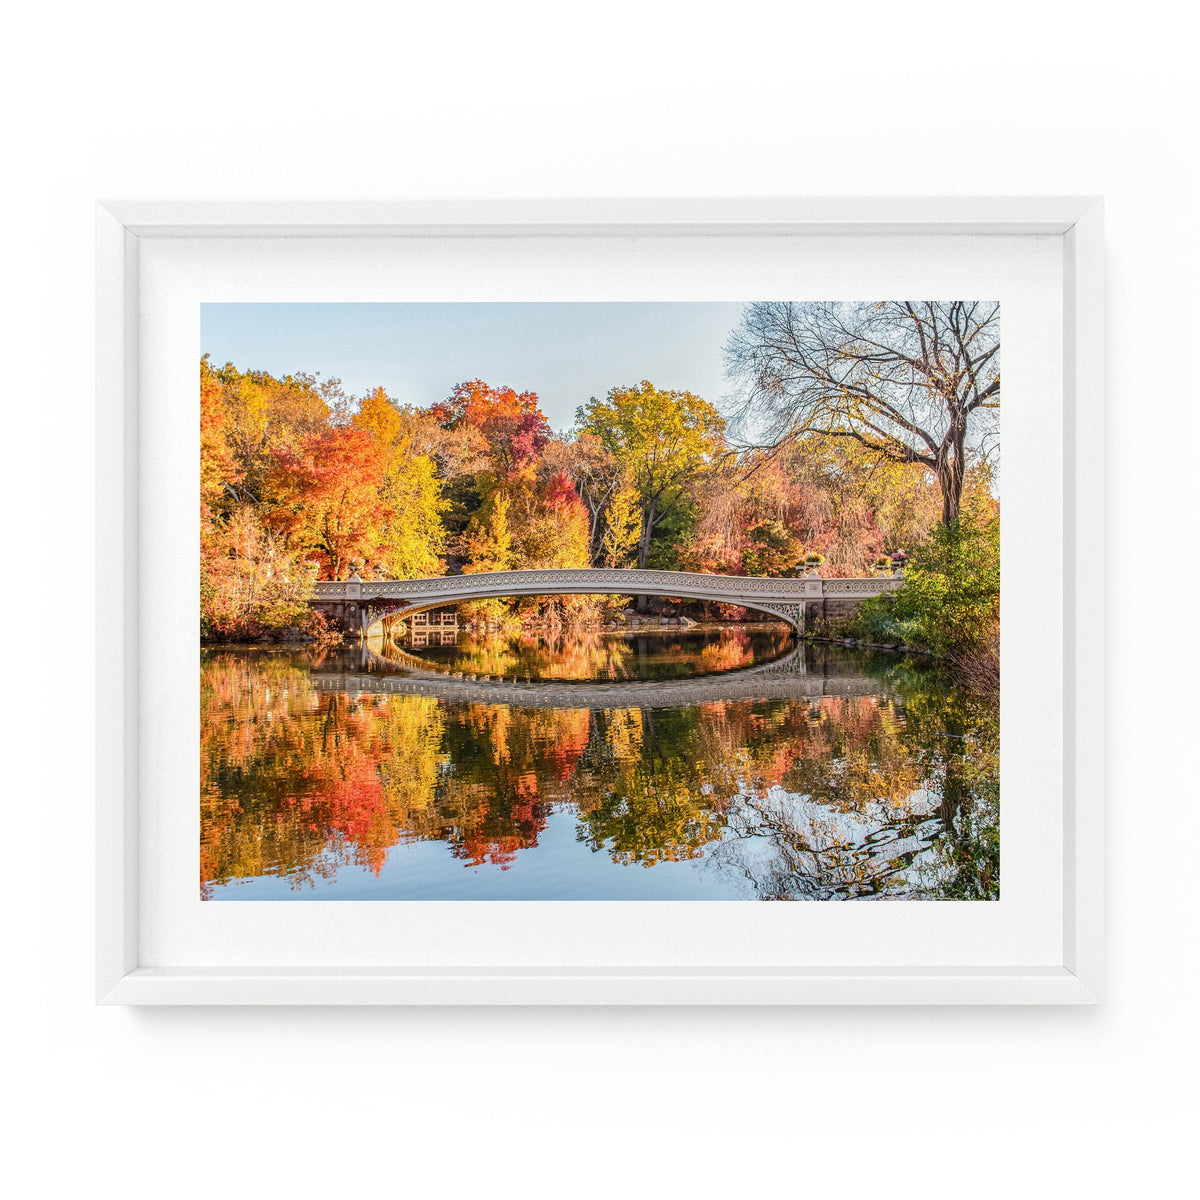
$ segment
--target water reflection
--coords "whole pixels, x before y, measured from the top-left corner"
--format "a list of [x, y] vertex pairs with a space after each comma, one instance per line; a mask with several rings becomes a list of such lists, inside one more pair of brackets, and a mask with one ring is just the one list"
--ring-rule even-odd
[[[741, 631], [648, 635], [639, 668], [637, 638], [602, 638], [560, 645], [496, 640], [419, 649], [431, 671], [354, 651], [206, 651], [202, 660], [202, 894], [211, 899], [396, 898], [723, 899], [995, 898], [998, 894], [998, 797], [995, 714], [908, 661], [807, 646], [788, 662], [785, 641], [760, 641]], [[454, 674], [490, 675], [493, 688], [529, 674], [531, 688], [572, 689], [577, 700], [513, 703], [491, 694], [462, 698], [393, 689], [433, 686], [425, 675], [463, 686]], [[636, 688], [641, 671], [667, 671], [662, 689], [692, 688], [684, 704], [593, 702], [597, 687]], [[733, 673], [700, 676], [699, 664], [717, 659], [735, 665]], [[745, 696], [727, 691], [740, 678]]]

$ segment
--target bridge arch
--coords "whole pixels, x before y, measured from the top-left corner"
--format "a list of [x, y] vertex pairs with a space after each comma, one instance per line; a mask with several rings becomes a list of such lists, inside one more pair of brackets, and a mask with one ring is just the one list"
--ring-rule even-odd
[[[419, 604], [404, 604], [382, 611], [367, 601], [367, 624], [364, 631], [367, 637], [384, 633], [391, 624], [422, 612], [431, 611], [462, 600], [441, 600], [433, 603]], [[705, 600], [713, 597], [679, 591], [665, 592], [661, 591], [599, 592], [586, 593], [574, 590], [517, 593], [499, 590], [493, 593], [473, 595], [468, 599], [514, 599], [521, 595], [562, 596], [585, 594], [642, 595], [655, 597]], [[741, 606], [761, 612], [765, 615], [786, 621], [798, 634], [804, 630], [804, 610], [802, 604], [756, 602], [752, 603], [737, 602]]]

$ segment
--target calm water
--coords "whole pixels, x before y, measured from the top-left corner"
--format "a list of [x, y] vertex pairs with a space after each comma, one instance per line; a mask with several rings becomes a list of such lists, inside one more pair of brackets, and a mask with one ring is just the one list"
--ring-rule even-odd
[[795, 643], [779, 626], [637, 634], [489, 637], [434, 632], [402, 645], [322, 650], [226, 649], [202, 652], [201, 892], [210, 900], [560, 899], [996, 899], [999, 893], [997, 725], [995, 709], [955, 689], [935, 670], [907, 658]]

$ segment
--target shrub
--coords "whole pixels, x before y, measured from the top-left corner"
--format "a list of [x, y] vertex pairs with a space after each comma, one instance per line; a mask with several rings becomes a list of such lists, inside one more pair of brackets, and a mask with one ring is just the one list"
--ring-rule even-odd
[[966, 497], [958, 520], [951, 525], [937, 527], [928, 540], [908, 556], [903, 586], [897, 591], [866, 602], [852, 621], [855, 633], [869, 640], [907, 643], [947, 658], [984, 684], [994, 676], [998, 661], [1000, 568], [999, 559], [999, 516], [990, 500]]
[[464, 601], [459, 606], [460, 620], [469, 627], [479, 629], [519, 627], [520, 621], [510, 602], [497, 598]]
[[895, 599], [898, 619], [915, 621], [923, 645], [936, 654], [957, 655], [976, 653], [998, 641], [1000, 583], [999, 518], [990, 504], [977, 499], [965, 502], [958, 520], [949, 526], [938, 526], [928, 541], [913, 554], [905, 571], [905, 584]]
[[221, 641], [253, 640], [266, 636], [274, 636], [301, 623], [308, 612], [307, 602], [316, 572], [312, 565], [303, 561], [298, 552], [287, 550], [278, 535], [263, 526], [253, 508], [245, 505], [234, 511], [226, 521], [209, 523], [202, 530], [200, 586], [201, 636]]

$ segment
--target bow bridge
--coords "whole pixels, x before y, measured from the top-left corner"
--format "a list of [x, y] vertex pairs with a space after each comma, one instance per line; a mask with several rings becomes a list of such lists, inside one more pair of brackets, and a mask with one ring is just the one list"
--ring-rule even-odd
[[899, 575], [864, 578], [822, 579], [813, 572], [801, 578], [769, 578], [633, 569], [586, 568], [484, 572], [425, 579], [364, 581], [355, 574], [347, 581], [317, 582], [311, 605], [331, 616], [346, 633], [381, 634], [397, 618], [466, 601], [483, 599], [590, 594], [661, 597], [715, 601], [749, 608], [785, 621], [803, 633], [806, 617], [840, 616], [865, 600], [901, 586]]

